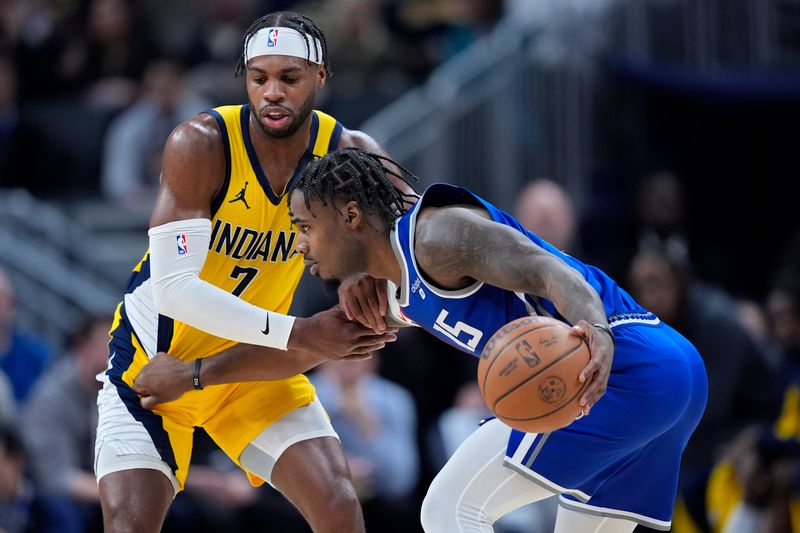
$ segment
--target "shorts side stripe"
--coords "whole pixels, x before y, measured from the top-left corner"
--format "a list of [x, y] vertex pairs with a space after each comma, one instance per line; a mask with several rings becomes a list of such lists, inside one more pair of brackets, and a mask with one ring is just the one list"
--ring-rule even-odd
[[[123, 379], [123, 374], [130, 368], [134, 361], [135, 345], [136, 341], [133, 333], [125, 327], [124, 312], [124, 306], [120, 306], [118, 310], [123, 319], [120, 324], [112, 333], [112, 339], [109, 345], [112, 355], [111, 364], [107, 373], [119, 396], [126, 408], [134, 419], [141, 423], [147, 431], [161, 457], [170, 467], [174, 474], [178, 469], [168, 432], [164, 429], [162, 417], [152, 412], [144, 410], [140, 405], [138, 396]], [[128, 338], [125, 342], [126, 333]]]

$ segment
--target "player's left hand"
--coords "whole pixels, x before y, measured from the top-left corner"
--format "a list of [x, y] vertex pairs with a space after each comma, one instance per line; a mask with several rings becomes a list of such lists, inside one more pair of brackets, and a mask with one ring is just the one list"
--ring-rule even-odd
[[586, 320], [581, 320], [573, 326], [571, 332], [583, 338], [589, 347], [590, 355], [590, 360], [586, 367], [582, 370], [579, 376], [580, 383], [589, 382], [580, 401], [584, 416], [588, 415], [591, 409], [605, 393], [611, 370], [614, 352], [614, 344], [611, 338], [606, 333], [590, 325]]
[[185, 362], [160, 351], [148, 364], [144, 366], [135, 379], [133, 389], [141, 398], [140, 402], [143, 408], [151, 409], [159, 404], [176, 400], [192, 389], [193, 362]]
[[379, 334], [386, 330], [385, 316], [388, 311], [388, 305], [387, 284], [386, 280], [377, 280], [364, 273], [359, 273], [342, 280], [338, 290], [340, 308], [345, 314], [349, 320], [356, 320], [364, 326], [372, 329]]

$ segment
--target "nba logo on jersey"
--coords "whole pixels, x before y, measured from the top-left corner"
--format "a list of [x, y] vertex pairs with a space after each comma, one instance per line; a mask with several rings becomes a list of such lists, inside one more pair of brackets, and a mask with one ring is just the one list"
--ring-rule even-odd
[[177, 251], [179, 255], [184, 255], [188, 253], [188, 249], [186, 237], [184, 234], [176, 235], [177, 245]]
[[268, 33], [267, 40], [267, 46], [269, 47], [273, 47], [277, 45], [278, 29], [276, 28], [271, 28]]

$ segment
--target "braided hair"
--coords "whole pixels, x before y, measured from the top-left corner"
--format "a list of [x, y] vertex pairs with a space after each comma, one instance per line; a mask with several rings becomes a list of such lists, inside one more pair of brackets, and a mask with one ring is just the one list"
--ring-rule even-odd
[[[327, 41], [322, 31], [312, 19], [302, 14], [290, 11], [280, 11], [271, 13], [261, 17], [252, 23], [243, 36], [241, 46], [241, 51], [235, 74], [236, 78], [245, 75], [247, 68], [245, 56], [248, 40], [257, 33], [260, 29], [268, 27], [285, 27], [293, 29], [303, 34], [319, 40], [322, 50], [322, 58], [317, 57], [311, 58], [312, 51], [308, 39], [305, 39], [309, 62], [323, 63], [329, 78], [333, 73], [332, 68], [328, 59]], [[316, 57], [316, 48], [313, 52]]]
[[296, 181], [291, 186], [287, 195], [289, 203], [293, 193], [298, 190], [302, 191], [306, 207], [310, 210], [312, 201], [319, 201], [324, 205], [330, 203], [335, 206], [335, 199], [346, 203], [354, 199], [363, 211], [378, 215], [385, 224], [386, 231], [418, 199], [418, 195], [402, 192], [388, 176], [395, 176], [413, 188], [411, 181], [418, 178], [403, 167], [389, 158], [357, 148], [343, 148], [311, 162]]

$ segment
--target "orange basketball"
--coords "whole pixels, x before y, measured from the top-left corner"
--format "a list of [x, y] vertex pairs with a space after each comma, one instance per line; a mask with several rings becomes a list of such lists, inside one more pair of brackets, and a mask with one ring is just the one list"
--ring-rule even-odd
[[571, 333], [568, 325], [553, 318], [532, 316], [518, 319], [507, 324], [491, 337], [483, 350], [478, 367], [478, 382], [484, 401], [497, 418], [513, 428], [532, 433], [548, 432], [567, 426], [581, 413], [579, 401], [587, 382], [582, 384], [578, 379], [580, 372], [588, 364], [590, 357], [588, 346], [583, 339]]

